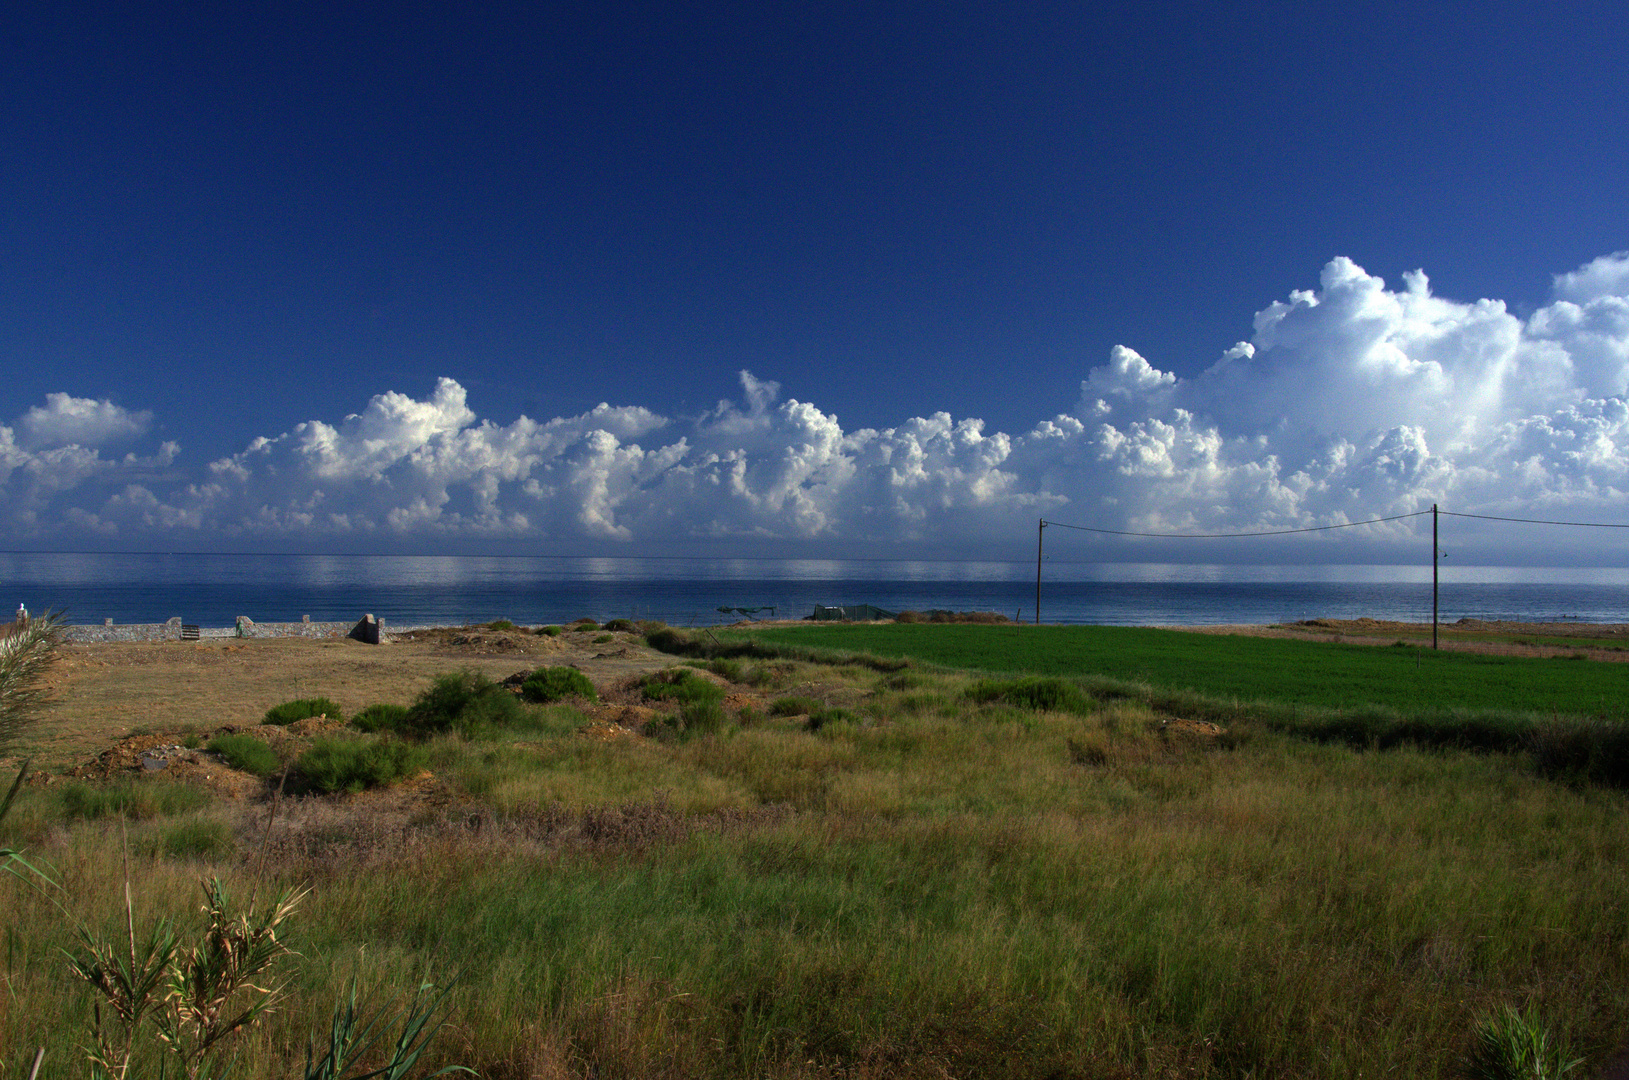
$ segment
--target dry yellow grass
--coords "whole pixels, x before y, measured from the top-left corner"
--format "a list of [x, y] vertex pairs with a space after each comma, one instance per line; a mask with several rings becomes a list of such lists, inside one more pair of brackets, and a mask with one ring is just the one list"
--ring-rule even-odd
[[544, 665], [574, 664], [598, 683], [671, 665], [672, 658], [645, 648], [637, 636], [619, 634], [615, 642], [594, 644], [596, 633], [567, 633], [553, 639], [521, 632], [446, 630], [374, 647], [350, 640], [262, 639], [186, 642], [83, 644], [65, 646], [48, 684], [53, 699], [19, 751], [34, 758], [36, 768], [58, 769], [82, 762], [134, 730], [172, 731], [258, 724], [270, 706], [300, 697], [326, 696], [350, 714], [376, 702], [407, 704], [439, 674], [470, 667], [498, 681], [516, 672]]

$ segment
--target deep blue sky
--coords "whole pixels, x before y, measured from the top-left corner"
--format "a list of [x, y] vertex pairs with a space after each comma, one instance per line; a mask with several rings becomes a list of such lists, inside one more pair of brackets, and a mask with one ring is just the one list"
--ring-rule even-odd
[[[1509, 512], [1563, 502], [1576, 514], [1629, 513], [1629, 131], [1629, 24], [1622, 3], [1247, 3], [8, 5], [0, 16], [0, 421], [18, 434], [0, 459], [0, 537], [8, 545], [351, 550], [379, 544], [387, 517], [394, 549], [553, 541], [572, 552], [690, 537], [699, 544], [918, 545], [942, 552], [1024, 551], [1037, 513], [1146, 529], [1297, 525], [1418, 509], [1438, 499]], [[1011, 448], [939, 428], [836, 449], [822, 418], [750, 410], [742, 368], [853, 432], [944, 412], [1014, 436]], [[312, 419], [336, 425], [388, 390], [429, 406], [380, 405], [328, 458], [312, 428], [226, 475], [207, 464]], [[505, 428], [491, 439], [459, 436], [460, 386], [482, 421], [575, 417], [602, 401], [658, 413], [572, 423], [570, 441]], [[1221, 379], [1195, 379], [1293, 290], [1323, 290], [1278, 327], [1271, 353]], [[1454, 308], [1397, 299], [1416, 267]], [[1567, 309], [1551, 311], [1556, 276], [1590, 264]], [[1122, 345], [1151, 363], [1121, 359], [1083, 400], [1081, 381]], [[1023, 437], [1070, 410], [1084, 426]], [[727, 397], [752, 415], [697, 418]]]
[[14, 416], [55, 390], [150, 410], [189, 453], [211, 458], [307, 418], [337, 419], [386, 388], [423, 396], [439, 374], [458, 378], [483, 417], [570, 415], [603, 400], [682, 413], [734, 394], [743, 366], [860, 428], [942, 409], [1019, 431], [1071, 400], [1085, 371], [1123, 343], [1177, 374], [1193, 373], [1250, 333], [1249, 316], [1343, 254], [1385, 278], [1424, 266], [1440, 295], [1539, 304], [1552, 275], [1629, 244], [1624, 10], [1617, 4], [891, 4], [85, 5], [12, 5], [1, 29], [0, 123], [8, 158], [0, 179], [0, 351], [7, 369], [0, 415]]

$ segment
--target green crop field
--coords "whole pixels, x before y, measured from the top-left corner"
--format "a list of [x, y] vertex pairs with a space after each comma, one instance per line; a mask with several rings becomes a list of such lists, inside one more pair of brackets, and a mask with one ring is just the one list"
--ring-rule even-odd
[[1118, 680], [1172, 690], [1190, 690], [1213, 697], [1335, 709], [1374, 706], [1407, 711], [1485, 709], [1618, 717], [1629, 707], [1629, 666], [1562, 658], [1506, 657], [1393, 646], [1378, 647], [1121, 627], [884, 624], [880, 625], [771, 628], [752, 633], [760, 641], [836, 651], [860, 651], [953, 668], [993, 672]]

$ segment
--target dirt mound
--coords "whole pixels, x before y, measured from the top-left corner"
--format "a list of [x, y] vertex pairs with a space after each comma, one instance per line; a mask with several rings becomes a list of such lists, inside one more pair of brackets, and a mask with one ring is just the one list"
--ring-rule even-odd
[[245, 798], [263, 792], [266, 783], [258, 777], [232, 769], [220, 756], [203, 749], [190, 748], [177, 741], [177, 734], [138, 734], [125, 738], [92, 759], [71, 770], [68, 775], [74, 778], [104, 781], [124, 776], [148, 776], [199, 784], [226, 798]]
[[1162, 721], [1160, 733], [1166, 736], [1178, 736], [1205, 739], [1213, 739], [1225, 734], [1226, 729], [1212, 722], [1183, 718], [1173, 718]]
[[[288, 733], [297, 736], [308, 736], [336, 730], [344, 727], [345, 723], [342, 719], [329, 717], [324, 714], [295, 721], [285, 727]], [[257, 731], [256, 735], [263, 735], [263, 731]], [[266, 727], [271, 727], [277, 725], [262, 725]]]

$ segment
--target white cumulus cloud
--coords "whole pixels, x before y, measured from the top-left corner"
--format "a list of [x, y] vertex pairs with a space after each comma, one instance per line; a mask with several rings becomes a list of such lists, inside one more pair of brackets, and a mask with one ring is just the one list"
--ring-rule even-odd
[[783, 398], [778, 383], [741, 371], [739, 395], [696, 417], [672, 418], [638, 405], [600, 405], [579, 415], [500, 423], [477, 416], [458, 382], [444, 377], [422, 399], [392, 389], [340, 420], [308, 419], [207, 465], [182, 466], [175, 443], [109, 457], [108, 447], [148, 436], [151, 415], [59, 393], [0, 429], [0, 519], [12, 538], [194, 533], [232, 537], [383, 537], [435, 545], [455, 538], [546, 539], [653, 548], [681, 539], [730, 545], [924, 543], [978, 554], [1024, 533], [1037, 515], [1115, 530], [1208, 532], [1309, 527], [1415, 512], [1438, 502], [1469, 512], [1561, 514], [1615, 520], [1629, 496], [1629, 253], [1617, 252], [1555, 277], [1553, 301], [1522, 319], [1499, 301], [1438, 298], [1423, 271], [1406, 272], [1395, 286], [1343, 257], [1327, 263], [1315, 288], [1295, 290], [1256, 313], [1252, 334], [1191, 377], [1178, 377], [1124, 345], [1082, 372], [1079, 398], [1024, 432], [989, 431], [976, 416], [910, 416], [887, 428], [847, 431], [816, 403]]

